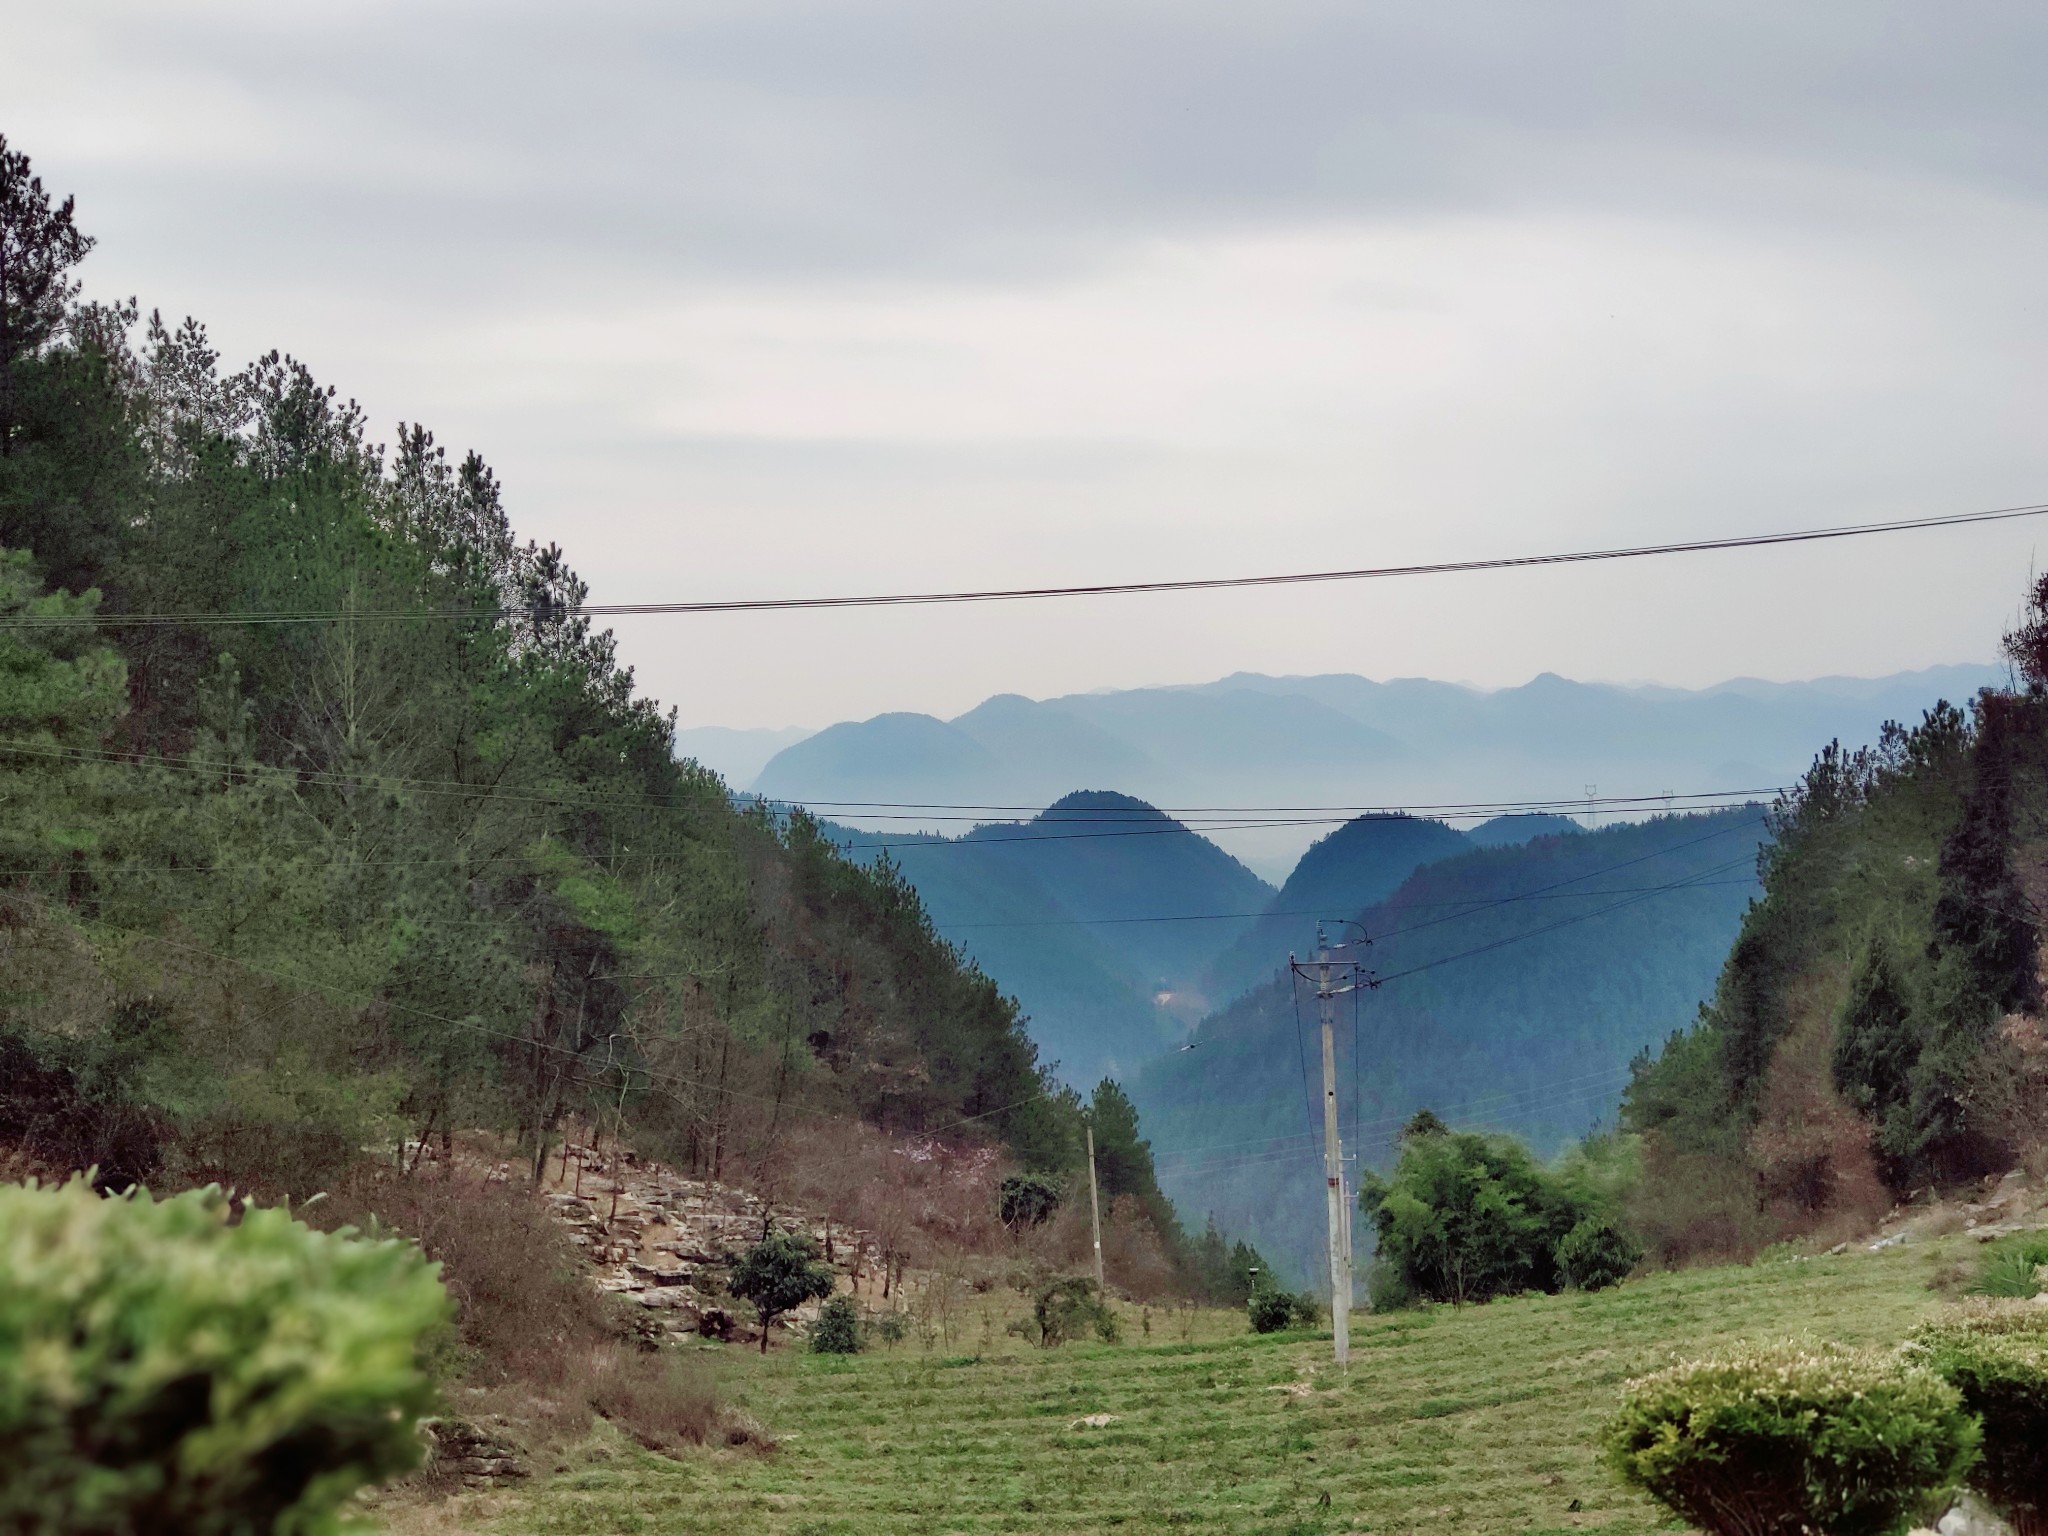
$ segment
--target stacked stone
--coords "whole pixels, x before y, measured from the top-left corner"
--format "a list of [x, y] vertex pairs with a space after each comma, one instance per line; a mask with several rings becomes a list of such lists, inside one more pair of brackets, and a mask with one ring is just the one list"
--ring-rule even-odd
[[[826, 1223], [800, 1213], [773, 1209], [752, 1193], [716, 1183], [683, 1178], [672, 1170], [628, 1155], [603, 1157], [572, 1144], [567, 1159], [576, 1166], [569, 1187], [546, 1195], [550, 1210], [589, 1257], [599, 1289], [624, 1297], [644, 1310], [644, 1329], [652, 1336], [696, 1336], [734, 1342], [759, 1340], [758, 1329], [748, 1326], [752, 1308], [732, 1300], [727, 1286], [739, 1255], [770, 1231], [808, 1236], [823, 1256], [828, 1250]], [[834, 1226], [829, 1231], [832, 1261], [843, 1277], [881, 1267], [880, 1250], [869, 1235]], [[807, 1333], [823, 1305], [814, 1301], [779, 1320], [795, 1334]]]
[[504, 1486], [527, 1478], [530, 1474], [516, 1447], [504, 1435], [476, 1422], [453, 1417], [429, 1421], [422, 1426], [431, 1444], [430, 1470], [434, 1475], [458, 1479], [466, 1488], [485, 1489]]

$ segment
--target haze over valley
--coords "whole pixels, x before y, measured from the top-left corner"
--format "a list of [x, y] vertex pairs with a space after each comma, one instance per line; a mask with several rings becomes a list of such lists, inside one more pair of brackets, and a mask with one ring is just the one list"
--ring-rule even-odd
[[[1233, 677], [1211, 685], [1031, 701], [1002, 695], [950, 722], [904, 713], [829, 728], [778, 751], [747, 794], [802, 782], [828, 787], [820, 829], [856, 863], [892, 862], [921, 897], [935, 930], [1019, 1002], [1026, 1029], [1058, 1076], [1082, 1089], [1106, 1076], [1123, 1080], [1140, 1108], [1167, 1193], [1307, 1276], [1318, 1254], [1315, 1118], [1291, 1086], [1302, 1002], [1287, 960], [1313, 956], [1319, 927], [1334, 944], [1369, 937], [1371, 969], [1417, 973], [1360, 998], [1359, 1036], [1339, 1044], [1346, 1137], [1368, 1164], [1391, 1151], [1390, 1129], [1422, 1106], [1450, 1106], [1551, 1152], [1609, 1117], [1631, 1058], [1682, 1026], [1707, 999], [1758, 884], [1757, 857], [1777, 788], [1801, 777], [1816, 741], [1865, 748], [1884, 728], [1998, 683], [2004, 668], [1957, 665], [1886, 677], [1772, 684], [1740, 679], [1706, 691], [1580, 684], [1549, 676], [1494, 692], [1413, 680]], [[1623, 810], [1531, 806], [1578, 777], [1619, 793], [1720, 754], [1704, 794], [1666, 809], [1656, 796]], [[1349, 814], [1332, 804], [1401, 804], [1401, 787], [1452, 782], [1488, 805], [1460, 811]], [[1027, 814], [1032, 790], [1068, 781], [1166, 784], [1185, 808], [1173, 814], [1137, 794], [1097, 787], [1064, 792]], [[1285, 851], [1256, 870], [1238, 856], [1246, 844]], [[1201, 1149], [1221, 1141], [1256, 1154], [1205, 1160]]]
[[[1791, 782], [1825, 741], [1868, 742], [1888, 718], [1911, 722], [1938, 698], [1965, 699], [2006, 677], [2004, 668], [1968, 663], [1880, 677], [1781, 682], [1735, 679], [1704, 689], [1577, 682], [1545, 673], [1518, 687], [1489, 690], [1422, 679], [1375, 680], [1350, 674], [1285, 677], [1240, 674], [1203, 684], [1073, 694], [1039, 701], [1003, 693], [950, 720], [908, 711], [830, 725], [762, 756], [779, 734], [682, 732], [678, 743], [741, 789], [875, 830], [956, 830], [962, 817], [997, 820], [1005, 807], [1028, 813], [1076, 790], [1114, 790], [1172, 810], [1213, 807], [1209, 837], [1271, 883], [1284, 882], [1303, 850], [1329, 828], [1313, 809], [1296, 818], [1231, 818], [1230, 808], [1439, 806], [1475, 801], [1483, 807], [1447, 818], [1467, 827], [1489, 818], [1484, 803], [1760, 792]], [[867, 817], [851, 802], [887, 802], [902, 808]]]

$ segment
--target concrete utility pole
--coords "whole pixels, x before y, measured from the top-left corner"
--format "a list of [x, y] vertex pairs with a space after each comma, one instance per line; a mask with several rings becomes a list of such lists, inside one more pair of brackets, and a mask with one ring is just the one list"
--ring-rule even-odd
[[1324, 1142], [1329, 1228], [1329, 1257], [1332, 1292], [1332, 1318], [1335, 1361], [1341, 1368], [1349, 1364], [1349, 1315], [1352, 1286], [1350, 1232], [1339, 1139], [1334, 1044], [1334, 992], [1331, 986], [1331, 956], [1320, 923], [1318, 927], [1317, 986], [1320, 1019], [1322, 1075], [1324, 1094]]
[[1098, 1192], [1091, 1119], [1084, 1119], [1087, 1142], [1091, 1212], [1091, 1221], [1095, 1276], [1099, 1295], [1105, 1294], [1105, 1287]]

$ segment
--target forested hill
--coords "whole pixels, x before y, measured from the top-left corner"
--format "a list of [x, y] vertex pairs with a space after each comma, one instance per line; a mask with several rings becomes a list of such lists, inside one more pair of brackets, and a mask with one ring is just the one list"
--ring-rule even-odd
[[791, 1126], [821, 1116], [859, 1116], [891, 1129], [997, 1137], [1027, 1165], [1072, 1166], [1079, 1122], [1071, 1095], [1047, 1092], [1015, 1007], [939, 938], [907, 882], [840, 857], [807, 820], [738, 812], [717, 780], [671, 757], [671, 717], [638, 693], [610, 638], [571, 613], [586, 592], [560, 551], [515, 540], [492, 472], [475, 456], [452, 460], [421, 426], [374, 443], [361, 412], [288, 356], [225, 371], [196, 323], [170, 328], [127, 307], [77, 305], [69, 273], [90, 246], [1, 143], [10, 247], [0, 361], [0, 823], [8, 879], [0, 907], [0, 1133], [61, 1167], [97, 1163], [107, 1179], [215, 1177], [267, 1195], [308, 1194], [360, 1147], [467, 1126], [502, 1127], [538, 1156], [573, 1113], [702, 1172], [770, 1175]]
[[1070, 793], [1026, 823], [981, 826], [957, 838], [869, 834], [834, 826], [829, 832], [853, 857], [877, 860], [884, 848], [922, 898], [938, 932], [957, 945], [1021, 1003], [1041, 1055], [1077, 1086], [1130, 1069], [1179, 1038], [1200, 1012], [1185, 1001], [1213, 953], [1250, 925], [1273, 897], [1272, 888], [1206, 839], [1142, 801], [1107, 791]]
[[1911, 730], [1892, 727], [1874, 747], [1848, 752], [1832, 744], [1773, 814], [1775, 837], [1764, 865], [1765, 896], [1747, 915], [1702, 1018], [1640, 1062], [1626, 1101], [1626, 1123], [1646, 1139], [1643, 1226], [1665, 1258], [1744, 1253], [1774, 1239], [1872, 1219], [1910, 1191], [2006, 1172], [2048, 1132], [2048, 1030], [2044, 1030], [2042, 919], [2048, 886], [2048, 580], [2033, 589], [2025, 621], [2007, 643], [2026, 689], [1981, 692], [1967, 711], [1941, 704]]
[[1273, 900], [1268, 911], [1211, 960], [1205, 972], [1205, 990], [1221, 1006], [1283, 969], [1289, 952], [1310, 953], [1318, 918], [1347, 916], [1384, 899], [1421, 865], [1462, 853], [1474, 845], [1466, 835], [1438, 821], [1405, 816], [1363, 816], [1348, 822], [1310, 847]]
[[[1358, 914], [1374, 942], [1362, 955], [1382, 985], [1341, 1000], [1338, 1077], [1347, 1148], [1371, 1164], [1385, 1158], [1393, 1132], [1418, 1107], [1433, 1107], [1454, 1123], [1512, 1129], [1548, 1152], [1614, 1112], [1631, 1057], [1694, 1017], [1758, 888], [1754, 871], [1767, 813], [1758, 806], [1703, 815], [1665, 817], [1466, 853], [1416, 870], [1388, 899]], [[1191, 1049], [1162, 1056], [1127, 1084], [1153, 1139], [1162, 1184], [1192, 1220], [1208, 1213], [1309, 1274], [1319, 1250], [1324, 1217], [1313, 1072], [1315, 1000], [1278, 981], [1259, 988], [1200, 1026]]]

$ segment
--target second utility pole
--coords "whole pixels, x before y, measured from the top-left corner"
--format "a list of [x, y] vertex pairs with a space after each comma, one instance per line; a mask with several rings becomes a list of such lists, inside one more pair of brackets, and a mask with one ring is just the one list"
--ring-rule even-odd
[[1319, 923], [1317, 955], [1322, 1074], [1324, 1093], [1324, 1134], [1329, 1230], [1329, 1256], [1332, 1291], [1332, 1316], [1335, 1362], [1341, 1367], [1349, 1364], [1349, 1315], [1352, 1285], [1348, 1214], [1342, 1169], [1334, 1049], [1334, 1004], [1329, 947]]
[[1104, 1272], [1094, 1147], [1092, 1133], [1092, 1118], [1084, 1118], [1087, 1141], [1091, 1210], [1091, 1222], [1095, 1273], [1098, 1295], [1105, 1295]]

